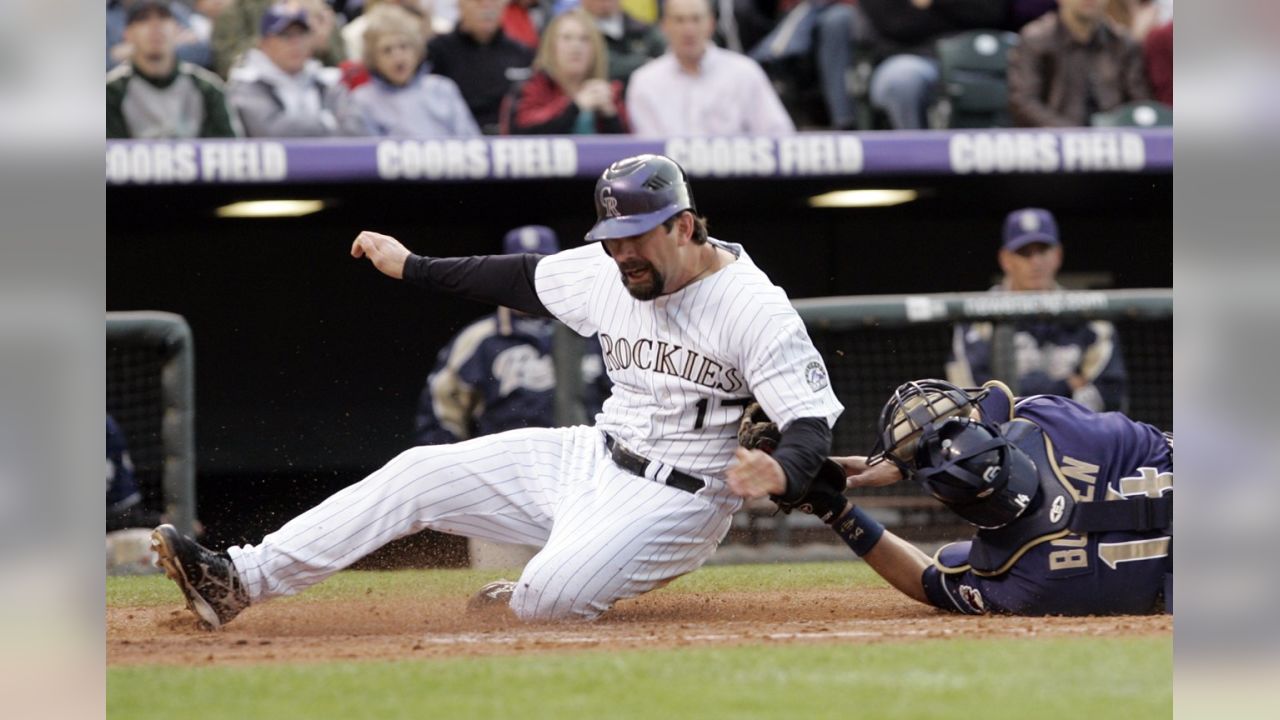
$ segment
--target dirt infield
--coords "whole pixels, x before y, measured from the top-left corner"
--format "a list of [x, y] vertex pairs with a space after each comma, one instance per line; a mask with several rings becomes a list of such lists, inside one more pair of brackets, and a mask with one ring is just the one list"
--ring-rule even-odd
[[221, 632], [199, 630], [194, 618], [182, 607], [112, 607], [107, 610], [107, 659], [110, 666], [151, 664], [208, 665], [468, 656], [589, 649], [652, 648], [768, 643], [863, 642], [909, 641], [944, 637], [1097, 636], [1171, 634], [1172, 616], [1057, 618], [957, 617], [924, 607], [887, 588], [863, 589], [774, 593], [659, 593], [621, 603], [604, 618], [594, 623], [520, 624], [500, 612], [466, 615], [464, 598], [411, 600], [370, 597], [364, 600], [282, 602], [251, 608]]

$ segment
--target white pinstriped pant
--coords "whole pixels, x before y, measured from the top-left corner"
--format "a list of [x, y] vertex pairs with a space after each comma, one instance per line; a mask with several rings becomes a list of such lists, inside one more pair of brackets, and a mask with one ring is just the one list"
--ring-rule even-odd
[[557, 429], [520, 429], [449, 445], [415, 447], [404, 452], [365, 479], [338, 492], [265, 537], [259, 545], [228, 548], [253, 603], [302, 591], [391, 541], [427, 529], [502, 542], [542, 546], [519, 578], [510, 606], [521, 620], [595, 618], [619, 600], [643, 594], [703, 565], [723, 538], [741, 501], [727, 492], [721, 480], [705, 477], [709, 485], [696, 495], [627, 473], [611, 461], [601, 431], [581, 426]]

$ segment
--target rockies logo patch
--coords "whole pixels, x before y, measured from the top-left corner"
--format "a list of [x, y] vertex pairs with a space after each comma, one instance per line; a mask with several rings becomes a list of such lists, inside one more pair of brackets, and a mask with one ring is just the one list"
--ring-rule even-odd
[[828, 386], [828, 377], [825, 369], [819, 361], [811, 361], [805, 368], [805, 378], [812, 391], [817, 392]]

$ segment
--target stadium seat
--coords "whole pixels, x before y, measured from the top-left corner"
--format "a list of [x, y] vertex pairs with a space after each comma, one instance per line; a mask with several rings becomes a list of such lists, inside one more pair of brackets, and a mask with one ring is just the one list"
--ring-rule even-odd
[[996, 30], [974, 30], [939, 40], [935, 46], [940, 68], [940, 84], [939, 97], [929, 112], [930, 125], [935, 128], [967, 128], [1008, 127], [1011, 123], [1008, 105], [1007, 67], [1009, 50], [1019, 42], [1015, 33]]
[[1141, 101], [1124, 105], [1107, 112], [1093, 114], [1091, 118], [1091, 125], [1095, 127], [1169, 127], [1173, 125], [1173, 111], [1170, 106], [1156, 101]]

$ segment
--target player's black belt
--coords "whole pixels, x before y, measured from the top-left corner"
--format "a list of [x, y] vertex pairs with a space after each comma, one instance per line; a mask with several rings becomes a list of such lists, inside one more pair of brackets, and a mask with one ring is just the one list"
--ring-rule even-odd
[[[610, 434], [604, 433], [606, 445], [610, 452], [613, 462], [621, 468], [635, 475], [649, 479], [647, 471], [652, 461], [628, 450]], [[665, 484], [692, 494], [697, 492], [706, 486], [702, 479], [687, 474], [672, 468], [666, 479]]]

